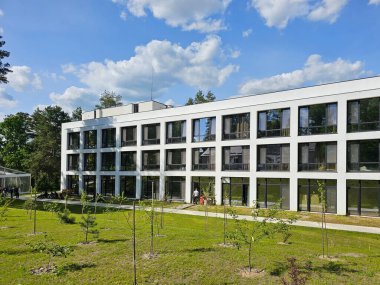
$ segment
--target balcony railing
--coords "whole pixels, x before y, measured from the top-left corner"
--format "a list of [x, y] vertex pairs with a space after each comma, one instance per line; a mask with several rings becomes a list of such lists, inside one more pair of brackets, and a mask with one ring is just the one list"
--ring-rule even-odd
[[215, 141], [216, 137], [215, 134], [211, 134], [209, 135], [205, 135], [193, 136], [193, 142], [198, 142], [211, 141]]
[[97, 147], [96, 143], [92, 143], [90, 144], [89, 142], [88, 144], [84, 144], [84, 149], [93, 149], [97, 148]]
[[380, 130], [380, 121], [374, 121], [370, 122], [361, 122], [356, 124], [348, 123], [347, 130], [349, 132], [358, 132], [373, 131]]
[[109, 148], [114, 147], [116, 146], [116, 142], [114, 141], [110, 142], [103, 142], [102, 144], [102, 148]]
[[136, 164], [132, 164], [128, 165], [121, 165], [120, 167], [120, 171], [136, 171]]
[[223, 140], [227, 140], [244, 139], [249, 139], [250, 137], [250, 131], [241, 131], [243, 132], [239, 132], [231, 133], [227, 134], [223, 133]]
[[142, 144], [145, 145], [149, 145], [160, 144], [160, 140], [159, 138], [157, 139], [143, 139]]
[[215, 170], [215, 164], [193, 164], [192, 166], [192, 170], [197, 170], [195, 171], [204, 170]]
[[170, 164], [166, 165], [166, 170], [169, 171], [176, 170], [185, 171], [186, 169], [186, 164]]
[[258, 164], [257, 166], [257, 170], [260, 171], [289, 171], [289, 163], [266, 163], [264, 164]]
[[102, 165], [101, 170], [102, 171], [115, 171], [115, 165]]
[[68, 171], [78, 171], [79, 169], [79, 165], [68, 165], [67, 168]]
[[143, 171], [154, 170], [160, 170], [160, 165], [158, 164], [146, 164], [148, 165], [143, 165], [142, 168]]
[[122, 147], [127, 146], [133, 146], [137, 145], [137, 141], [135, 140], [127, 140], [125, 141], [121, 141], [121, 145]]
[[249, 169], [249, 164], [239, 163], [236, 163], [232, 164], [223, 164], [222, 169], [223, 170], [231, 171], [232, 169], [232, 171], [237, 170], [248, 171]]
[[283, 129], [278, 129], [262, 130], [258, 130], [258, 135], [257, 133], [258, 138], [269, 137], [285, 137], [290, 136], [290, 128], [285, 128]]
[[357, 163], [348, 163], [348, 171], [358, 171], [363, 172], [376, 171], [380, 171], [380, 162], [361, 162]]
[[79, 144], [70, 144], [72, 145], [68, 145], [67, 149], [70, 150], [78, 150], [79, 148]]
[[84, 169], [84, 171], [96, 171], [96, 166], [88, 165], [90, 166], [85, 166]]
[[169, 137], [171, 138], [167, 138], [166, 141], [167, 144], [178, 143], [185, 143], [186, 141], [186, 137]]
[[330, 134], [337, 133], [337, 125], [329, 125], [327, 126], [318, 126], [300, 127], [299, 130], [299, 134], [300, 136], [305, 135], [325, 134]]
[[298, 170], [301, 171], [336, 171], [336, 163], [302, 163], [298, 165]]

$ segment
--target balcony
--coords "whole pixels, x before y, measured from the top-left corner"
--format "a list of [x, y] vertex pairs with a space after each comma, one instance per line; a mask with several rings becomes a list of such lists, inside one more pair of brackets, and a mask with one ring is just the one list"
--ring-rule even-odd
[[372, 131], [376, 131], [380, 130], [380, 121], [371, 121], [373, 122], [368, 122], [352, 123], [348, 123], [347, 130], [347, 132], [359, 132]]
[[205, 135], [193, 136], [193, 142], [200, 142], [211, 141], [215, 141], [216, 137], [215, 134], [211, 134], [209, 135]]
[[229, 171], [234, 171], [238, 170], [245, 171], [249, 171], [249, 164], [239, 163], [235, 163], [233, 164], [223, 164], [222, 169], [222, 170]]
[[102, 171], [115, 171], [115, 165], [102, 165], [101, 170]]
[[84, 144], [84, 149], [96, 149], [97, 147], [96, 143], [92, 144], [88, 143], [90, 144]]
[[192, 170], [199, 171], [207, 170], [211, 171], [215, 170], [215, 164], [193, 164], [192, 166]]
[[245, 139], [249, 139], [250, 137], [250, 131], [245, 131], [241, 132], [238, 132], [226, 134], [223, 134], [223, 140], [228, 140]]
[[103, 142], [102, 144], [102, 148], [111, 148], [116, 146], [116, 142], [114, 141], [110, 142]]
[[336, 163], [302, 163], [298, 165], [298, 170], [301, 171], [336, 171]]
[[166, 141], [167, 144], [178, 143], [185, 143], [186, 141], [186, 137], [169, 137], [171, 138], [167, 138]]
[[257, 166], [257, 170], [260, 171], [289, 171], [289, 163], [266, 163], [264, 164], [258, 164]]
[[156, 139], [143, 139], [142, 144], [145, 145], [151, 145], [160, 144], [160, 139], [154, 138]]
[[357, 163], [348, 163], [348, 171], [359, 172], [379, 172], [380, 170], [380, 163], [378, 162], [361, 162]]
[[280, 129], [262, 130], [258, 130], [258, 135], [257, 133], [258, 138], [273, 137], [285, 137], [290, 136], [290, 128], [283, 128], [285, 129]]
[[299, 127], [299, 134], [300, 136], [304, 135], [308, 135], [327, 134], [333, 134], [337, 133], [337, 125], [331, 125], [327, 126], [315, 126], [303, 127]]
[[185, 171], [186, 169], [186, 164], [169, 164], [171, 165], [166, 165], [166, 170], [169, 171], [177, 171], [175, 170]]
[[158, 164], [146, 164], [148, 165], [143, 165], [142, 167], [142, 171], [149, 171], [156, 170], [160, 170], [160, 165]]
[[79, 169], [79, 165], [68, 165], [67, 168], [68, 171], [78, 171]]
[[134, 164], [130, 164], [132, 165], [121, 165], [120, 167], [120, 171], [136, 171], [136, 165]]
[[72, 145], [68, 145], [67, 149], [70, 150], [78, 150], [79, 148], [79, 144], [70, 144]]
[[122, 141], [121, 144], [122, 147], [129, 146], [135, 146], [137, 145], [137, 141], [135, 140], [128, 140], [126, 141]]

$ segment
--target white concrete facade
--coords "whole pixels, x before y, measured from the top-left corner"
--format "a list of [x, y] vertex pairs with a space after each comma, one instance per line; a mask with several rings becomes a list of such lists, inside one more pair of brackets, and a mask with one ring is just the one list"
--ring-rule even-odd
[[[337, 184], [337, 214], [345, 215], [347, 210], [346, 199], [346, 180], [353, 179], [380, 180], [379, 172], [346, 172], [347, 140], [380, 139], [380, 131], [361, 132], [347, 133], [347, 101], [365, 98], [380, 97], [380, 77], [368, 78], [265, 94], [261, 95], [240, 97], [203, 104], [162, 109], [162, 105], [155, 110], [132, 113], [118, 115], [115, 111], [111, 117], [92, 118], [88, 115], [81, 121], [63, 124], [62, 129], [61, 189], [66, 188], [66, 175], [79, 175], [79, 184], [82, 189], [83, 175], [96, 175], [97, 193], [100, 193], [100, 176], [105, 175], [115, 175], [115, 195], [119, 195], [120, 183], [120, 176], [136, 176], [136, 198], [140, 198], [141, 192], [141, 176], [160, 176], [159, 191], [161, 199], [165, 192], [165, 176], [178, 176], [185, 177], [186, 190], [184, 199], [187, 203], [191, 201], [191, 177], [202, 176], [215, 177], [215, 194], [218, 205], [222, 202], [222, 177], [249, 177], [249, 187], [248, 200], [250, 204], [257, 196], [257, 178], [289, 178], [289, 192], [290, 210], [298, 211], [298, 179], [335, 179]], [[337, 134], [306, 135], [302, 136], [298, 135], [299, 106], [313, 105], [322, 103], [337, 103]], [[331, 142], [337, 142], [337, 171], [298, 171], [298, 144], [308, 142]], [[268, 110], [290, 108], [290, 136], [262, 138], [257, 138], [258, 120], [258, 112]], [[257, 171], [257, 146], [269, 144], [290, 144], [290, 171]], [[222, 140], [222, 124], [223, 116], [250, 112], [250, 139]], [[222, 147], [227, 146], [245, 146], [250, 145], [250, 166], [249, 171], [222, 171]], [[216, 117], [216, 141], [200, 142], [192, 142], [192, 122], [195, 118]], [[192, 171], [192, 149], [198, 147], [215, 147], [215, 171]], [[166, 144], [166, 122], [186, 120], [186, 143]], [[170, 171], [165, 171], [166, 159], [166, 149], [186, 149], [186, 170]], [[141, 154], [145, 150], [160, 150], [160, 171], [145, 171], [141, 170], [142, 159]], [[142, 145], [142, 125], [160, 123], [160, 145]], [[136, 171], [120, 171], [120, 155], [121, 151], [136, 151], [137, 157], [136, 161], [137, 167]], [[120, 129], [128, 126], [137, 126], [137, 146], [121, 146]], [[101, 152], [116, 152], [116, 171], [100, 171]], [[101, 129], [116, 128], [116, 148], [101, 148]], [[97, 149], [84, 149], [83, 132], [88, 130], [97, 130]], [[83, 171], [83, 153], [97, 153], [97, 171]], [[80, 147], [76, 150], [67, 150], [67, 139], [70, 132], [80, 132]], [[68, 154], [80, 154], [79, 171], [67, 171], [67, 158]]]

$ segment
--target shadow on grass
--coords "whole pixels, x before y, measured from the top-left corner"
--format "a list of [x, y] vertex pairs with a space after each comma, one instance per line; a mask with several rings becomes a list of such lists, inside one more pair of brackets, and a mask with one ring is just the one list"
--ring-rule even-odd
[[198, 248], [184, 249], [183, 252], [187, 252], [191, 253], [198, 252], [211, 252], [215, 251], [215, 249], [211, 247], [207, 247], [203, 248], [204, 247], [200, 247]]
[[21, 255], [30, 253], [30, 250], [28, 249], [10, 249], [8, 250], [0, 250], [0, 255]]
[[326, 264], [324, 264], [321, 266], [313, 268], [313, 271], [321, 272], [325, 272], [338, 275], [341, 275], [345, 273], [355, 273], [359, 272], [358, 270], [350, 268], [346, 265], [338, 262], [334, 262], [330, 261]]
[[126, 238], [122, 239], [98, 239], [98, 242], [101, 243], [115, 243], [128, 241], [131, 239], [127, 239]]
[[68, 272], [72, 272], [79, 271], [85, 268], [93, 268], [97, 266], [93, 263], [70, 263], [59, 268], [57, 274], [58, 275], [63, 275], [67, 273]]

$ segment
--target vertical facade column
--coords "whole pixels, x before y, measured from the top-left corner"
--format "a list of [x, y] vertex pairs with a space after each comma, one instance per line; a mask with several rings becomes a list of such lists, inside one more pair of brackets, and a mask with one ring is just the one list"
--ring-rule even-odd
[[159, 193], [158, 198], [159, 200], [163, 200], [165, 196], [165, 164], [166, 166], [165, 158], [166, 152], [165, 148], [166, 140], [166, 135], [165, 128], [166, 130], [165, 122], [161, 121], [160, 126], [160, 169], [159, 174], [160, 172], [159, 187]]
[[289, 191], [289, 206], [291, 211], [298, 211], [298, 183], [297, 179], [298, 165], [298, 109], [297, 105], [292, 105], [290, 109], [290, 135], [291, 139], [290, 146], [290, 168]]
[[222, 172], [221, 174], [222, 166], [222, 142], [223, 126], [222, 119], [223, 119], [222, 115], [217, 115], [216, 118], [216, 122], [215, 129], [220, 131], [216, 131], [215, 155], [215, 201], [218, 205], [222, 204], [223, 197], [222, 196], [222, 186], [221, 182]]
[[137, 170], [136, 179], [136, 199], [140, 199], [141, 197], [141, 173], [142, 157], [141, 153], [142, 137], [142, 128], [141, 124], [138, 124], [136, 128], [136, 144], [137, 148], [136, 149], [136, 172]]
[[67, 156], [66, 152], [67, 146], [67, 138], [68, 134], [67, 129], [62, 129], [61, 140], [61, 182], [61, 190], [65, 189], [66, 187], [66, 177], [65, 172], [66, 174]]
[[101, 128], [97, 128], [97, 152], [96, 171], [96, 193], [101, 193], [101, 178], [100, 174], [101, 168], [101, 157], [102, 139], [102, 130]]
[[337, 195], [337, 215], [347, 215], [347, 208], [346, 201], [347, 203], [346, 195], [347, 197], [346, 184], [346, 166], [347, 144], [346, 140], [347, 126], [347, 101], [343, 98], [338, 100], [337, 109], [337, 130], [338, 134], [337, 149]]
[[191, 182], [192, 178], [191, 176], [192, 164], [192, 149], [191, 145], [192, 141], [192, 119], [187, 119], [186, 122], [186, 171], [185, 198], [184, 196], [186, 204], [187, 203], [191, 203], [192, 201], [192, 186]]
[[250, 168], [249, 183], [248, 206], [250, 207], [252, 206], [254, 201], [257, 201], [257, 146], [257, 111], [255, 111], [250, 113]]
[[80, 155], [79, 166], [79, 170], [78, 189], [79, 195], [81, 195], [84, 187], [83, 186], [83, 180], [84, 162], [84, 152], [83, 154], [84, 146], [84, 132], [81, 128], [80, 133], [79, 147]]
[[119, 196], [120, 194], [120, 173], [119, 175], [121, 160], [121, 150], [120, 152], [121, 144], [121, 137], [120, 130], [121, 130], [119, 126], [117, 126], [116, 129], [116, 138], [115, 162], [115, 196]]

